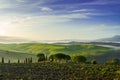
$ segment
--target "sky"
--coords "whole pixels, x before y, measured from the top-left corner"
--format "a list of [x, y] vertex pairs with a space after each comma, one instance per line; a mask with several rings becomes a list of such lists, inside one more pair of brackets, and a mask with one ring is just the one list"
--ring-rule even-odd
[[120, 0], [0, 0], [0, 36], [14, 36], [21, 37], [33, 40], [56, 40], [73, 39], [88, 40], [92, 40], [102, 38], [110, 37], [116, 35], [120, 35]]

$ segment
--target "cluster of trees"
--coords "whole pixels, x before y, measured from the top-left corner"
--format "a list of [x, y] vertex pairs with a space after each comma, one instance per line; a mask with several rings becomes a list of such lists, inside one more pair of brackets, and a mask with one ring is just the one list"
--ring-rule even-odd
[[51, 62], [56, 61], [60, 61], [58, 62], [62, 61], [66, 61], [66, 62], [70, 61], [70, 60], [74, 62], [78, 62], [85, 63], [87, 59], [86, 57], [80, 55], [78, 56], [74, 56], [72, 57], [68, 55], [61, 53], [53, 54], [49, 56], [49, 59], [47, 59], [43, 53], [39, 53], [38, 55], [37, 53], [38, 61], [38, 62], [43, 61], [50, 60]]
[[[46, 57], [44, 53], [40, 53], [36, 56], [38, 57], [38, 62], [43, 61], [48, 61], [48, 60], [52, 62], [55, 61], [60, 61], [58, 62], [62, 61], [63, 63], [63, 61], [68, 62], [69, 61], [81, 63], [87, 63], [87, 62], [87, 58], [81, 55], [72, 56], [72, 57], [68, 55], [61, 53], [53, 54], [49, 56], [49, 58]], [[108, 60], [104, 63], [109, 64], [120, 64], [120, 59], [114, 58], [109, 60]], [[94, 60], [92, 60], [89, 62], [88, 63], [95, 64], [97, 64], [97, 61], [93, 59]]]

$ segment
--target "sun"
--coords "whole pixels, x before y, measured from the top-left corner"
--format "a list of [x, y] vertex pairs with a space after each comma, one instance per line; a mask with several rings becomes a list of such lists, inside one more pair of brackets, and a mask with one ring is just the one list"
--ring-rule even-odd
[[0, 36], [5, 36], [7, 33], [7, 26], [3, 25], [4, 24], [0, 24]]
[[0, 30], [0, 36], [5, 36], [6, 35], [6, 31], [4, 31]]

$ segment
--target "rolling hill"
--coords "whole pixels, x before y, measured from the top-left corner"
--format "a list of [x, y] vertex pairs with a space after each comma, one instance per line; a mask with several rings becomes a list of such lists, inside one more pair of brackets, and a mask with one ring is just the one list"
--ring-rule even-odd
[[71, 44], [63, 45], [53, 44], [49, 44], [33, 43], [26, 43], [22, 44], [0, 44], [0, 49], [3, 50], [7, 50], [15, 52], [27, 53], [32, 54], [43, 53], [47, 53], [49, 55], [57, 53], [62, 53], [72, 55], [70, 56], [77, 55], [92, 56], [96, 56], [101, 55], [110, 51], [111, 49], [109, 48], [97, 46], [95, 46], [91, 44]]
[[45, 53], [43, 52], [49, 51], [50, 54], [60, 53], [71, 54], [69, 55], [76, 54], [87, 54], [85, 55], [90, 54], [95, 54], [99, 52], [104, 53], [102, 52], [106, 52], [110, 50], [110, 48], [101, 47], [99, 46], [95, 46], [91, 44], [70, 44], [64, 45], [52, 44], [48, 44], [34, 43], [25, 43], [21, 44], [0, 44], [0, 49], [5, 50], [13, 51], [18, 52], [33, 54], [36, 54], [41, 52]]
[[[95, 59], [99, 61], [100, 62], [104, 62], [109, 59], [115, 58], [119, 58], [120, 56], [119, 51], [120, 53], [120, 50], [115, 50], [111, 48], [104, 47], [91, 44], [86, 44], [82, 43], [76, 44], [63, 44], [65, 45], [59, 44], [51, 44], [35, 43], [24, 43], [20, 44], [0, 44], [0, 49], [5, 51], [7, 51], [5, 50], [19, 53], [21, 54], [14, 54], [14, 52], [11, 56], [11, 57], [14, 56], [17, 58], [19, 58], [19, 55], [22, 55], [21, 58], [24, 58], [31, 54], [31, 56], [34, 56], [34, 58], [36, 54], [40, 53], [44, 53], [48, 55], [48, 56], [52, 54], [61, 53], [67, 54], [72, 56], [77, 55], [83, 55], [89, 58], [88, 59], [88, 60]], [[24, 56], [25, 55], [27, 56]]]

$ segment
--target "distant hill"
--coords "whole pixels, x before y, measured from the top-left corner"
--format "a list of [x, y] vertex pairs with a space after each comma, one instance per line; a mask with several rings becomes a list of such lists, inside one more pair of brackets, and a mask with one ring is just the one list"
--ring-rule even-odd
[[105, 38], [96, 40], [94, 41], [101, 42], [111, 42], [116, 43], [120, 43], [120, 35], [117, 35], [109, 38]]
[[0, 36], [0, 43], [23, 43], [30, 42], [30, 40], [25, 39], [17, 37], [5, 36]]

